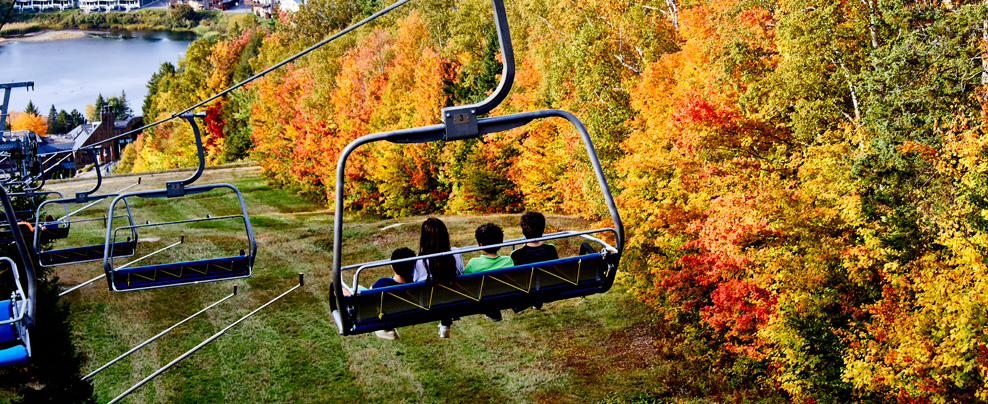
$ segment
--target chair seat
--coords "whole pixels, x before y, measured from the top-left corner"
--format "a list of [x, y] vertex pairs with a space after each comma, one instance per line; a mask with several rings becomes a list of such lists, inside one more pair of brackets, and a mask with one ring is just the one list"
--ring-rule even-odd
[[0, 366], [4, 366], [24, 362], [28, 360], [28, 352], [25, 346], [21, 345], [17, 345], [12, 347], [0, 350]]
[[246, 277], [250, 275], [251, 265], [249, 257], [245, 256], [232, 256], [213, 259], [181, 262], [125, 268], [113, 270], [113, 282], [115, 290], [130, 290], [218, 280]]
[[53, 224], [45, 224], [45, 229], [42, 234], [42, 235], [52, 239], [60, 239], [67, 238], [69, 233], [69, 228], [67, 225]]

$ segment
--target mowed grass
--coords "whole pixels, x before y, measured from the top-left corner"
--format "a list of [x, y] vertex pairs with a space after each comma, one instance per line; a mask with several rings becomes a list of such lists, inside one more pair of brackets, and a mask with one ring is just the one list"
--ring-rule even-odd
[[[231, 293], [234, 285], [239, 285], [239, 294], [91, 378], [100, 402], [109, 401], [151, 373], [266, 302], [298, 284], [298, 273], [305, 274], [305, 285], [246, 320], [129, 396], [125, 403], [222, 402], [263, 403], [370, 403], [693, 402], [689, 397], [680, 397], [661, 381], [670, 379], [670, 365], [664, 361], [653, 318], [619, 286], [604, 294], [546, 304], [544, 311], [505, 312], [503, 322], [493, 323], [481, 316], [466, 317], [454, 324], [451, 339], [438, 340], [436, 323], [401, 328], [398, 341], [381, 340], [372, 335], [340, 337], [329, 314], [330, 265], [332, 258], [332, 211], [288, 192], [266, 186], [256, 166], [206, 171], [197, 184], [224, 182], [236, 185], [243, 192], [259, 248], [251, 278], [123, 293], [110, 292], [103, 280], [64, 297], [72, 303], [75, 341], [87, 360], [84, 373], [94, 370], [139, 343]], [[344, 264], [387, 258], [393, 249], [404, 246], [417, 250], [419, 227], [425, 216], [394, 219], [348, 218], [345, 227]], [[236, 200], [207, 196], [132, 202], [135, 215], [155, 222], [236, 209]], [[474, 227], [492, 221], [505, 229], [507, 238], [520, 237], [516, 215], [485, 215], [481, 216], [440, 216], [449, 227], [454, 245], [472, 245]], [[183, 230], [187, 236], [209, 241], [215, 250], [244, 238], [235, 225], [197, 225]], [[101, 274], [100, 262], [57, 267], [62, 283], [69, 287]], [[550, 230], [591, 229], [592, 224], [573, 217], [549, 215]], [[165, 180], [182, 178], [189, 173], [167, 173], [144, 178], [138, 189], [162, 188]], [[135, 177], [105, 178], [102, 191], [111, 192], [135, 182]], [[50, 185], [68, 195], [92, 185], [80, 182], [64, 182]], [[364, 285], [385, 274], [379, 270], [361, 278]], [[573, 254], [576, 246], [560, 244], [561, 250]], [[150, 240], [147, 245], [165, 245], [165, 240]], [[215, 251], [201, 246], [203, 255]]]

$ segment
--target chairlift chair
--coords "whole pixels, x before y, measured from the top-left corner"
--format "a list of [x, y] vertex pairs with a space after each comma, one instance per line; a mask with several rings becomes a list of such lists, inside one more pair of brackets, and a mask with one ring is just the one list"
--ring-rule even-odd
[[[29, 329], [35, 324], [36, 302], [36, 273], [30, 257], [31, 253], [28, 246], [20, 232], [13, 232], [15, 245], [21, 260], [24, 264], [26, 287], [22, 286], [20, 274], [14, 261], [8, 257], [0, 257], [0, 261], [8, 262], [13, 276], [15, 288], [11, 295], [10, 300], [0, 301], [0, 344], [10, 345], [0, 349], [0, 366], [9, 365], [23, 362], [28, 360], [32, 353], [29, 334]], [[0, 187], [0, 202], [3, 206], [4, 214], [9, 222], [14, 220], [13, 210], [6, 190]]]
[[[44, 186], [47, 179], [45, 176], [48, 172], [42, 172], [40, 168], [42, 164], [39, 161], [37, 171], [32, 171], [33, 177], [27, 180], [26, 184], [33, 183], [40, 178], [40, 183], [21, 192], [8, 194], [11, 198], [20, 197], [27, 198], [31, 204], [33, 212], [29, 218], [23, 220], [34, 223], [35, 229], [39, 229], [43, 225], [46, 229], [47, 233], [44, 234], [46, 241], [52, 239], [58, 239], [67, 237], [69, 229], [69, 223], [62, 221], [42, 222], [42, 214], [41, 206], [36, 204], [36, 198], [43, 197], [45, 201], [50, 198], [55, 199], [61, 199], [65, 197], [61, 192], [55, 191], [40, 191]], [[67, 218], [68, 214], [67, 206], [62, 206], [65, 214], [63, 217]]]
[[[49, 225], [54, 226], [51, 230], [55, 236], [65, 235], [64, 240], [67, 244], [74, 239], [68, 236], [68, 230], [72, 224], [93, 223], [102, 223], [108, 227], [114, 213], [104, 214], [94, 218], [73, 219], [72, 217], [102, 201], [118, 197], [120, 193], [95, 194], [102, 184], [102, 178], [98, 167], [96, 171], [97, 181], [94, 187], [87, 191], [77, 193], [75, 197], [63, 198], [48, 200], [39, 205], [34, 234], [34, 247], [38, 252], [38, 261], [41, 266], [54, 266], [67, 265], [102, 260], [104, 251], [104, 243], [81, 243], [77, 241], [74, 245], [44, 250]], [[129, 256], [134, 254], [138, 237], [135, 229], [128, 236], [126, 240], [115, 242], [111, 247], [118, 256]], [[55, 210], [65, 210], [65, 216], [53, 224], [42, 222], [40, 217], [48, 206], [56, 206]], [[124, 199], [125, 210], [117, 215], [117, 219], [126, 219], [133, 224], [133, 218], [129, 206]], [[80, 208], [69, 213], [69, 206], [84, 205]], [[91, 149], [86, 149], [97, 163], [96, 153]], [[46, 226], [45, 231], [41, 230], [40, 226]]]
[[9, 265], [14, 279], [15, 288], [9, 300], [0, 301], [0, 344], [7, 345], [11, 343], [16, 343], [6, 348], [0, 349], [0, 366], [14, 364], [26, 361], [31, 355], [29, 332], [24, 320], [28, 308], [31, 303], [28, 299], [21, 284], [16, 264], [9, 257], [0, 257], [0, 261], [5, 262]]
[[[45, 233], [42, 234], [42, 243], [54, 239], [58, 239], [68, 237], [68, 223], [58, 222], [42, 222], [39, 215], [41, 211], [41, 204], [34, 208], [29, 216], [25, 215], [24, 217], [18, 216], [18, 220], [33, 223], [34, 229], [39, 230], [41, 225], [45, 227]], [[59, 199], [63, 198], [63, 194], [57, 191], [37, 191], [40, 186], [33, 189], [25, 190], [24, 192], [8, 194], [12, 197], [22, 197], [28, 199], [34, 206], [36, 198], [41, 197]], [[64, 207], [66, 215], [68, 213], [67, 208]], [[0, 240], [4, 240], [1, 236]]]
[[[499, 86], [485, 101], [475, 104], [442, 108], [442, 124], [365, 135], [351, 142], [341, 153], [337, 166], [333, 261], [332, 315], [341, 335], [351, 335], [510, 308], [523, 307], [607, 291], [613, 284], [624, 242], [623, 226], [588, 132], [582, 123], [571, 113], [559, 110], [544, 110], [482, 118], [506, 97], [514, 77], [514, 62], [503, 0], [492, 0], [495, 24], [501, 48], [503, 70]], [[567, 119], [580, 134], [614, 226], [579, 232], [554, 233], [535, 240], [513, 241], [493, 246], [475, 247], [393, 261], [385, 260], [346, 266], [341, 264], [343, 227], [344, 186], [346, 159], [358, 147], [371, 142], [416, 143], [463, 140], [520, 127], [534, 120], [555, 117]], [[393, 263], [417, 260], [533, 241], [546, 241], [579, 236], [597, 244], [599, 251], [548, 261], [458, 276], [449, 284], [440, 284], [426, 281], [365, 290], [358, 289], [359, 275], [364, 269], [389, 265]], [[346, 286], [343, 280], [343, 271], [355, 270], [352, 286]], [[611, 235], [616, 242], [613, 247], [596, 236]], [[349, 295], [343, 293], [344, 288], [348, 289]]]
[[[205, 158], [199, 128], [194, 119], [205, 114], [182, 114], [192, 126], [198, 153], [199, 165], [197, 171], [187, 179], [167, 182], [165, 189], [134, 192], [119, 195], [111, 203], [105, 241], [106, 245], [103, 258], [104, 269], [110, 289], [114, 291], [128, 291], [249, 277], [257, 251], [256, 243], [242, 194], [235, 186], [226, 183], [191, 186], [204, 172]], [[127, 263], [117, 263], [120, 256], [111, 246], [118, 242], [119, 234], [127, 235], [141, 229], [142, 233], [148, 230], [165, 226], [194, 226], [198, 223], [223, 220], [242, 223], [246, 236], [245, 248], [237, 254], [207, 259], [177, 260], [162, 263], [130, 266], [140, 260], [133, 260]], [[116, 227], [113, 223], [118, 202], [136, 198], [164, 198], [174, 200], [223, 189], [232, 191], [237, 197], [240, 214], [214, 216], [208, 215], [195, 219], [158, 222], [134, 223]]]
[[[27, 188], [19, 192], [9, 192], [8, 197], [12, 200], [15, 198], [21, 198], [27, 201], [29, 205], [27, 209], [15, 210], [14, 215], [17, 223], [24, 222], [28, 223], [35, 222], [37, 217], [37, 211], [36, 198], [54, 196], [61, 198], [62, 194], [56, 191], [39, 191], [45, 183], [43, 178], [40, 183], [33, 187]], [[11, 226], [5, 216], [0, 216], [0, 243], [6, 243], [13, 242], [12, 229], [17, 226]], [[19, 183], [23, 185], [34, 183], [37, 178], [32, 178]], [[10, 186], [16, 184], [7, 184]]]

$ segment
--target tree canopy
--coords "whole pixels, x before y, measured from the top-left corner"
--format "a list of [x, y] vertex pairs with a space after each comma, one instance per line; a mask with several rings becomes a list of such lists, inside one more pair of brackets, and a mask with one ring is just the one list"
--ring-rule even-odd
[[[555, 107], [573, 112], [588, 126], [631, 236], [621, 266], [631, 293], [656, 310], [658, 320], [682, 337], [673, 349], [723, 373], [725, 382], [756, 396], [771, 389], [794, 402], [988, 402], [986, 333], [988, 228], [984, 129], [988, 8], [981, 2], [858, 1], [817, 4], [787, 0], [673, 0], [634, 2], [528, 0], [507, 5], [517, 58], [517, 77], [508, 99], [492, 115]], [[248, 157], [260, 162], [269, 181], [332, 204], [336, 160], [345, 144], [363, 134], [437, 123], [439, 108], [482, 100], [497, 83], [501, 65], [487, 3], [479, 0], [436, 0], [395, 13], [208, 105], [205, 137], [211, 163]], [[548, 120], [471, 141], [414, 145], [380, 144], [358, 149], [348, 166], [345, 205], [336, 208], [390, 216], [432, 213], [540, 210], [601, 218], [604, 210], [578, 136], [562, 122]], [[196, 40], [178, 66], [166, 65], [151, 79], [143, 110], [147, 120], [165, 117], [275, 62], [374, 10], [377, 3], [315, 1], [270, 28], [248, 27], [224, 40]], [[192, 165], [192, 145], [188, 127], [170, 123], [145, 132], [134, 153], [134, 170]]]

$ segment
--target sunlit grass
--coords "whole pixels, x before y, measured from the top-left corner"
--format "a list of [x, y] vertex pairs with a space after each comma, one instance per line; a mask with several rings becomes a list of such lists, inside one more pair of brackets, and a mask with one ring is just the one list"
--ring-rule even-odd
[[[619, 288], [603, 294], [547, 304], [544, 311], [505, 312], [503, 322], [493, 323], [481, 316], [464, 317], [452, 327], [452, 339], [438, 340], [436, 323], [401, 328], [398, 341], [385, 341], [370, 335], [340, 337], [329, 315], [330, 266], [332, 258], [333, 215], [326, 207], [265, 185], [256, 167], [207, 171], [198, 183], [227, 182], [235, 184], [244, 194], [259, 248], [253, 276], [246, 279], [123, 293], [110, 292], [102, 281], [70, 294], [77, 345], [87, 358], [87, 373], [145, 339], [232, 292], [233, 285], [240, 285], [240, 294], [92, 378], [100, 402], [106, 402], [169, 361], [297, 283], [297, 273], [305, 273], [305, 286], [256, 315], [131, 395], [127, 403], [221, 402], [320, 403], [626, 402], [661, 397], [680, 400], [663, 382], [670, 370], [659, 354], [648, 312]], [[345, 219], [344, 264], [387, 258], [396, 247], [417, 249], [422, 216], [396, 219]], [[133, 202], [135, 210], [145, 207], [152, 222], [210, 213], [213, 207], [231, 210], [229, 199], [162, 199]], [[521, 237], [517, 215], [443, 215], [455, 246], [474, 245], [474, 228], [489, 221], [500, 225], [508, 238]], [[203, 242], [196, 256], [216, 252], [240, 241], [235, 225], [193, 225], [183, 231]], [[57, 268], [64, 284], [71, 285], [102, 273], [99, 262]], [[593, 224], [574, 217], [548, 215], [550, 230], [591, 228]], [[188, 173], [171, 173], [145, 178], [139, 189], [162, 187], [165, 180], [185, 177]], [[103, 187], [117, 189], [134, 181], [133, 177], [107, 178]], [[142, 242], [142, 249], [161, 247], [180, 231], [165, 237]], [[85, 185], [65, 181], [54, 186], [67, 194]], [[391, 275], [379, 268], [361, 279], [367, 285], [378, 277]], [[576, 244], [557, 243], [563, 254], [575, 254]], [[179, 258], [188, 253], [177, 249], [160, 258]]]

